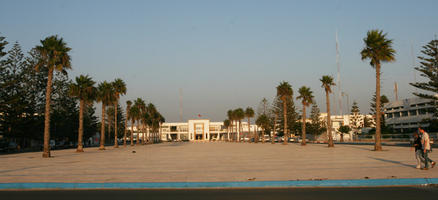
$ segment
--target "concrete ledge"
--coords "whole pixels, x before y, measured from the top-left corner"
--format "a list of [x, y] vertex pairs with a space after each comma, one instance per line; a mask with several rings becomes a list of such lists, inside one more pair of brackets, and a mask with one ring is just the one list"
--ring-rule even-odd
[[308, 187], [372, 187], [395, 186], [416, 186], [423, 185], [438, 184], [438, 178], [414, 178], [410, 179], [371, 179], [349, 180], [304, 180], [282, 181], [259, 181], [237, 182], [137, 182], [125, 183], [121, 182], [115, 183], [65, 183], [59, 182], [37, 183], [0, 183], [0, 190], [10, 190], [23, 189], [27, 190], [50, 189], [190, 189], [239, 188], [285, 188]]

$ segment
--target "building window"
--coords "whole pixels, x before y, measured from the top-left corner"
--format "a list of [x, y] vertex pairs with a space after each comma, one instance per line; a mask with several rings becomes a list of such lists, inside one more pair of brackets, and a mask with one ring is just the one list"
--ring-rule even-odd
[[171, 126], [170, 128], [171, 132], [176, 132], [177, 130], [177, 126]]
[[427, 113], [426, 110], [427, 109], [419, 109], [418, 111], [419, 115], [425, 115]]
[[410, 124], [408, 123], [402, 123], [402, 125], [406, 126]]
[[409, 106], [411, 107], [416, 107], [416, 104], [412, 104], [412, 105]]
[[401, 113], [402, 117], [404, 117], [408, 116], [408, 111], [402, 111]]
[[387, 116], [387, 118], [392, 118], [393, 116], [393, 114], [392, 113], [388, 113]]
[[400, 117], [400, 113], [399, 112], [395, 112], [397, 113], [394, 113], [394, 117], [396, 118]]
[[410, 116], [416, 116], [417, 114], [417, 110], [410, 110], [409, 113]]

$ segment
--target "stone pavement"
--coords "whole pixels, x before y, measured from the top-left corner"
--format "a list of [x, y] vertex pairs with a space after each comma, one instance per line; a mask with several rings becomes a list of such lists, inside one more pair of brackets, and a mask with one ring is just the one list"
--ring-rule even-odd
[[[182, 143], [166, 143], [114, 149], [108, 146], [106, 151], [100, 151], [96, 148], [85, 148], [85, 153], [76, 153], [74, 149], [52, 151], [53, 158], [43, 159], [40, 152], [0, 155], [0, 183], [27, 182], [81, 182], [85, 183], [96, 182], [206, 182], [229, 181], [246, 181], [250, 180], [263, 181], [334, 179], [367, 179], [418, 178], [438, 178], [438, 166], [427, 171], [415, 169], [416, 162], [414, 152], [408, 147], [384, 146], [384, 151], [376, 152], [371, 145], [335, 145], [335, 148], [327, 148], [325, 144], [309, 144], [303, 147], [295, 143], [286, 145], [266, 143], [262, 144], [214, 142], [207, 143], [195, 142], [186, 142]], [[430, 157], [438, 162], [438, 152], [433, 152]]]

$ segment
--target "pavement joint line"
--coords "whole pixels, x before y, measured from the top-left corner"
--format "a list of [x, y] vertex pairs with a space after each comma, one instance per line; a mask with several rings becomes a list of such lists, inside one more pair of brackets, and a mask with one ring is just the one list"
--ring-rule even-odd
[[279, 181], [257, 181], [235, 182], [113, 182], [91, 183], [75, 183], [53, 182], [34, 182], [12, 183], [0, 183], [0, 190], [23, 190], [46, 189], [189, 189], [240, 188], [288, 188], [311, 187], [376, 187], [399, 186], [425, 186], [433, 184], [438, 184], [438, 178], [407, 178], [405, 179], [362, 179], [340, 180], [301, 180]]

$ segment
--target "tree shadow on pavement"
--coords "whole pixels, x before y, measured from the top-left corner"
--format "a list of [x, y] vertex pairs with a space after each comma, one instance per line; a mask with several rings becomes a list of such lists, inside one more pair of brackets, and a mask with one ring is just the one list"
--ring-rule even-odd
[[397, 161], [389, 160], [380, 158], [368, 157], [369, 158], [374, 159], [376, 160], [390, 163], [397, 164], [407, 167], [411, 168], [415, 168], [417, 166], [415, 165], [411, 165], [407, 164]]

